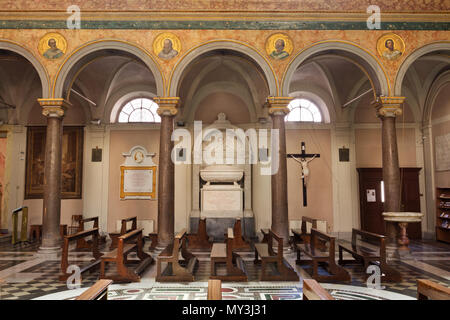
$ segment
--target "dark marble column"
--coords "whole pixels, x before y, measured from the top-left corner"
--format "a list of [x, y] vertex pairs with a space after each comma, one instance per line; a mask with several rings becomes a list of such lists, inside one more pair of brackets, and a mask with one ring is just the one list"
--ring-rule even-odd
[[68, 103], [62, 99], [40, 99], [38, 100], [43, 110], [42, 114], [47, 117], [46, 145], [45, 150], [44, 183], [43, 215], [42, 224], [42, 243], [38, 253], [43, 254], [55, 254], [59, 252], [61, 245], [60, 231], [61, 187], [62, 140], [62, 131], [63, 129], [62, 122]]
[[[399, 212], [401, 209], [401, 188], [400, 173], [397, 142], [395, 121], [397, 116], [402, 114], [402, 110], [401, 106], [404, 101], [404, 97], [380, 97], [375, 104], [377, 115], [380, 119], [382, 123], [382, 166], [385, 198], [384, 207], [384, 212]], [[386, 222], [386, 233], [390, 243], [394, 243], [398, 232], [396, 224], [391, 222]]]
[[272, 209], [272, 222], [271, 229], [276, 233], [283, 238], [285, 247], [288, 243], [289, 239], [288, 199], [287, 180], [286, 138], [285, 131], [285, 123], [284, 119], [289, 110], [287, 107], [292, 98], [288, 97], [269, 97], [267, 101], [269, 106], [269, 113], [272, 119], [272, 129], [276, 129], [279, 133], [278, 170], [272, 174], [271, 179]]
[[174, 117], [177, 113], [177, 106], [179, 101], [179, 97], [158, 97], [153, 100], [159, 105], [158, 112], [161, 118], [160, 139], [159, 168], [158, 193], [158, 245], [164, 247], [173, 242], [174, 236], [174, 164], [171, 158], [171, 154], [174, 144], [171, 138], [172, 133], [174, 129]]

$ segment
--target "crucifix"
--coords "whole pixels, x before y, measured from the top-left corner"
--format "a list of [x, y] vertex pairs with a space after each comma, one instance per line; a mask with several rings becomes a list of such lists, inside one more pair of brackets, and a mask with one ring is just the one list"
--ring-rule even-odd
[[[287, 154], [287, 158], [292, 158], [301, 164], [302, 168], [302, 180], [303, 202], [303, 206], [306, 207], [307, 205], [307, 198], [306, 179], [309, 175], [309, 172], [308, 163], [317, 157], [317, 158], [320, 157], [320, 154], [307, 154], [305, 148], [305, 142], [301, 142], [301, 153], [299, 154]], [[308, 158], [312, 158], [310, 159], [308, 161]]]

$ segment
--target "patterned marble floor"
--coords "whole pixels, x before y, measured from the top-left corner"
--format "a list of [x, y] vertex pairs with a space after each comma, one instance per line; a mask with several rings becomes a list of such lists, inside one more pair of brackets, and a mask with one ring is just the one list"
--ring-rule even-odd
[[[13, 246], [6, 242], [0, 242], [0, 299], [7, 300], [51, 299], [72, 299], [98, 280], [98, 271], [83, 275], [82, 288], [69, 290], [66, 283], [58, 280], [60, 260], [45, 260], [34, 255], [39, 245], [35, 243], [26, 243]], [[363, 266], [348, 265], [344, 266], [350, 273], [352, 278], [351, 283], [335, 284], [321, 284], [337, 299], [414, 299], [416, 295], [416, 279], [421, 278], [429, 279], [450, 287], [450, 245], [431, 241], [412, 241], [411, 246], [413, 259], [409, 260], [391, 259], [387, 261], [402, 273], [403, 279], [402, 283], [381, 283], [385, 288], [381, 290], [367, 288]], [[109, 291], [109, 299], [128, 299], [201, 300], [206, 299], [206, 290], [210, 267], [209, 252], [194, 252], [199, 260], [199, 266], [195, 274], [195, 282], [178, 284], [155, 283], [156, 265], [151, 265], [142, 276], [141, 283], [123, 284], [112, 284]], [[295, 264], [296, 253], [286, 253], [285, 257], [296, 270], [300, 277], [300, 282], [259, 282], [260, 267], [253, 264], [254, 252], [241, 252], [247, 268], [249, 283], [237, 283], [223, 282], [223, 299], [266, 300], [284, 300], [301, 299], [302, 283], [303, 278], [310, 278], [309, 274]], [[90, 253], [70, 251], [70, 263], [80, 265], [88, 263], [90, 259]], [[107, 268], [107, 273], [113, 271], [114, 265]], [[100, 248], [103, 252], [107, 251], [107, 245]], [[159, 252], [147, 252], [155, 257]]]

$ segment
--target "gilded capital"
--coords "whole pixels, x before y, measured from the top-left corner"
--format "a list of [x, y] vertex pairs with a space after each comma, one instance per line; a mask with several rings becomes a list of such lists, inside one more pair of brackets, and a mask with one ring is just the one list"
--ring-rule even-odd
[[376, 98], [378, 99], [372, 103], [374, 105], [378, 117], [394, 117], [402, 115], [402, 105], [405, 101], [405, 97], [391, 97], [381, 96]]
[[38, 102], [42, 108], [42, 114], [47, 117], [63, 117], [68, 107], [71, 106], [70, 102], [66, 101], [65, 99], [59, 98], [44, 98], [42, 99], [38, 99]]
[[289, 103], [294, 99], [291, 97], [274, 97], [272, 96], [267, 98], [267, 104], [269, 108], [269, 111], [268, 109], [270, 115], [285, 115], [289, 113], [290, 111], [288, 107]]
[[159, 116], [163, 115], [174, 116], [176, 115], [178, 111], [177, 107], [178, 107], [180, 101], [180, 97], [156, 97], [152, 99], [155, 101], [154, 102], [158, 104], [159, 108], [158, 106], [157, 112]]

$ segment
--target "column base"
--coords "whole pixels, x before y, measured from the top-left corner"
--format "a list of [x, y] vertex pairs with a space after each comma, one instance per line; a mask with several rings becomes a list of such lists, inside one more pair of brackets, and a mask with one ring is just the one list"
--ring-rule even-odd
[[58, 259], [61, 253], [61, 247], [40, 247], [37, 252], [36, 255], [37, 257], [45, 259]]

